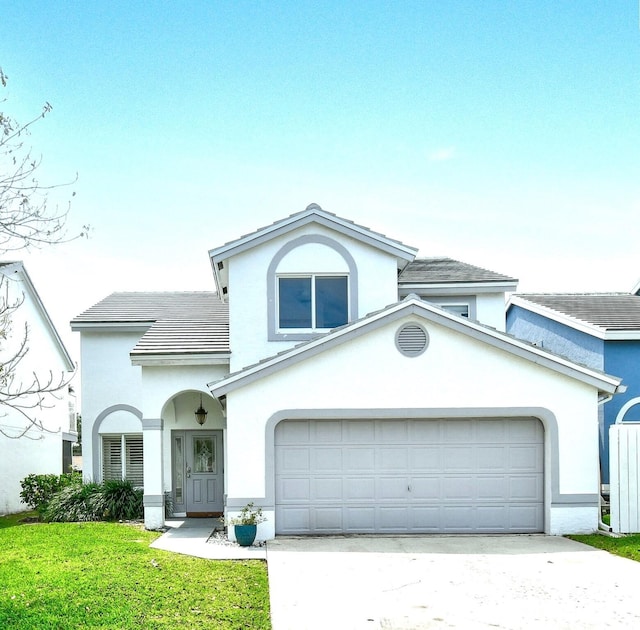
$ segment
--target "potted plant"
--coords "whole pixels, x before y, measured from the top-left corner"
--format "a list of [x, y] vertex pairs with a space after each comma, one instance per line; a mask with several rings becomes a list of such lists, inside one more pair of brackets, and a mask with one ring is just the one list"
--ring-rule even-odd
[[262, 513], [262, 507], [255, 508], [252, 501], [242, 508], [239, 515], [228, 520], [228, 525], [233, 526], [236, 540], [240, 546], [248, 546], [252, 545], [255, 539], [257, 531], [257, 525], [267, 520]]

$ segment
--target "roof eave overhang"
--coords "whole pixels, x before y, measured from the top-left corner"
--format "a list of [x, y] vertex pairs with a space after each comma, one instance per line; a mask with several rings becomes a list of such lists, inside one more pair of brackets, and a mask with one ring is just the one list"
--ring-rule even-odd
[[514, 292], [517, 288], [517, 281], [511, 282], [468, 282], [446, 283], [411, 283], [399, 281], [398, 285], [400, 293], [418, 293], [422, 295], [460, 295], [472, 293], [474, 294], [505, 293]]
[[406, 264], [414, 259], [417, 253], [417, 248], [408, 246], [328, 213], [316, 209], [311, 211], [293, 215], [241, 238], [209, 251], [209, 255], [213, 266], [215, 275], [218, 264], [230, 258], [292, 231], [311, 223], [315, 223], [344, 234], [395, 256], [398, 260], [398, 267], [403, 269]]
[[152, 353], [132, 352], [130, 354], [131, 364], [135, 366], [186, 366], [209, 365], [228, 365], [230, 360], [230, 353], [203, 353], [199, 354], [191, 353]]
[[75, 372], [76, 366], [46, 309], [23, 263], [18, 260], [7, 265], [3, 270], [3, 276], [5, 271], [18, 271], [22, 276], [22, 280], [29, 290], [38, 310], [44, 321], [59, 350], [64, 363], [68, 372]]
[[420, 316], [437, 324], [443, 325], [517, 356], [581, 381], [597, 388], [599, 392], [610, 394], [617, 393], [622, 379], [596, 371], [515, 339], [471, 321], [462, 319], [416, 298], [407, 298], [401, 302], [350, 325], [338, 329], [308, 343], [300, 345], [226, 378], [207, 384], [213, 396], [218, 397], [266, 376], [282, 368], [308, 358], [337, 345], [348, 339], [412, 314]]
[[71, 321], [71, 330], [75, 332], [91, 331], [100, 332], [144, 332], [150, 328], [155, 322], [155, 320], [141, 322], [85, 322]]
[[584, 333], [603, 340], [608, 339], [607, 334], [616, 331], [608, 331], [603, 328], [578, 319], [565, 314], [545, 306], [540, 305], [515, 295], [510, 298], [507, 304], [507, 311], [512, 306], [517, 306], [567, 326]]

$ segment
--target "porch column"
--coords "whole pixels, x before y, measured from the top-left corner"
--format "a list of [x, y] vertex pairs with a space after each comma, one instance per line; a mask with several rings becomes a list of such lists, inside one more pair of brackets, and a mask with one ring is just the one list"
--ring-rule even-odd
[[144, 525], [146, 529], [151, 530], [159, 529], [164, 526], [164, 495], [163, 472], [162, 433], [163, 425], [162, 419], [142, 418], [143, 436], [143, 448], [144, 496], [143, 500], [144, 510]]

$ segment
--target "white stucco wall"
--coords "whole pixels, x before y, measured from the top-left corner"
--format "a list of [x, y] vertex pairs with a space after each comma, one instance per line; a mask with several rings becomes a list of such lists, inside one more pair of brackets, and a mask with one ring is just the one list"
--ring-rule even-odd
[[[532, 415], [530, 408], [543, 408], [557, 420], [559, 468], [553, 472], [552, 430], [545, 430], [546, 529], [550, 533], [563, 533], [565, 525], [575, 532], [574, 519], [550, 512], [553, 483], [560, 494], [577, 495], [598, 493], [597, 392], [595, 388], [436, 324], [424, 323], [431, 339], [427, 351], [419, 357], [406, 358], [395, 347], [395, 333], [403, 321], [398, 321], [296, 364], [228, 394], [227, 403], [227, 462], [228, 494], [230, 498], [274, 497], [273, 479], [265, 479], [265, 426], [270, 417], [286, 410], [310, 409], [312, 415], [315, 410], [397, 409], [400, 417], [405, 409], [453, 409], [460, 415], [477, 415], [479, 410], [488, 409], [495, 415]], [[597, 528], [597, 514], [581, 518], [581, 531]]]
[[[361, 242], [317, 225], [308, 225], [229, 259], [229, 304], [231, 359], [231, 372], [286, 349], [300, 342], [268, 341], [267, 269], [276, 254], [288, 243], [302, 236], [318, 235], [329, 238], [346, 248], [354, 259], [358, 272], [358, 318], [397, 301], [397, 263], [394, 257]], [[344, 262], [332, 247], [316, 243], [304, 245], [288, 254], [281, 262], [279, 271], [305, 273], [344, 271]]]
[[506, 301], [504, 293], [481, 293], [476, 296], [477, 321], [503, 332], [505, 331], [506, 323], [505, 309]]
[[[25, 409], [27, 414], [45, 429], [29, 422], [21, 413], [6, 406], [0, 408], [0, 515], [29, 509], [20, 500], [20, 481], [30, 474], [61, 474], [63, 433], [69, 434], [71, 427], [68, 390], [65, 386], [56, 396], [46, 396], [44, 408]], [[21, 344], [25, 333], [25, 323], [28, 327], [27, 352], [15, 369], [12, 390], [31, 385], [35, 372], [42, 383], [46, 383], [51, 375], [55, 383], [59, 383], [61, 378], [67, 379], [71, 376], [70, 367], [55, 337], [48, 321], [24, 280], [22, 273], [18, 271], [2, 278], [3, 297], [10, 304], [17, 300], [23, 300], [22, 304], [11, 314], [11, 322], [0, 347], [0, 356], [4, 362], [15, 355]], [[22, 434], [26, 427], [27, 433], [22, 437], [15, 438]]]
[[[142, 405], [141, 368], [131, 365], [129, 354], [142, 335], [142, 331], [136, 332], [101, 332], [83, 331], [81, 335], [82, 420], [83, 424], [83, 475], [88, 479], [94, 479], [99, 454], [94, 452], [94, 426], [96, 419], [108, 412], [113, 407], [124, 405], [140, 410]], [[136, 426], [137, 419], [128, 412], [118, 412], [114, 417], [132, 429]], [[108, 432], [106, 425], [98, 429], [101, 433]], [[117, 422], [114, 418], [109, 417], [108, 422]]]

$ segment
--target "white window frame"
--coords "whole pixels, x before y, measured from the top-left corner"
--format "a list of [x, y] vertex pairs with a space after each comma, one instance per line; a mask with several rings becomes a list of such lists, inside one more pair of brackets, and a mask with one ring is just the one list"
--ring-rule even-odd
[[[276, 275], [276, 309], [275, 320], [277, 324], [276, 332], [280, 334], [295, 333], [307, 333], [328, 332], [332, 328], [316, 328], [316, 278], [345, 278], [347, 286], [346, 305], [347, 310], [345, 324], [351, 322], [351, 301], [350, 297], [351, 287], [350, 274], [342, 272], [340, 273], [293, 273], [289, 274], [285, 273]], [[312, 326], [309, 328], [282, 328], [279, 326], [280, 320], [280, 280], [284, 278], [311, 279], [311, 320]]]
[[[106, 481], [105, 472], [105, 438], [115, 443], [117, 437], [120, 439], [120, 460], [121, 474], [119, 479], [129, 480], [133, 482], [136, 487], [143, 487], [144, 483], [144, 466], [143, 443], [143, 438], [142, 434], [137, 433], [135, 434], [101, 434], [101, 450], [100, 448], [101, 461], [100, 472], [101, 470], [102, 481]], [[140, 463], [131, 462], [131, 444], [139, 440], [139, 445], [135, 445], [140, 449]], [[134, 473], [131, 469], [139, 467], [138, 471]], [[110, 475], [109, 479], [115, 478]]]

